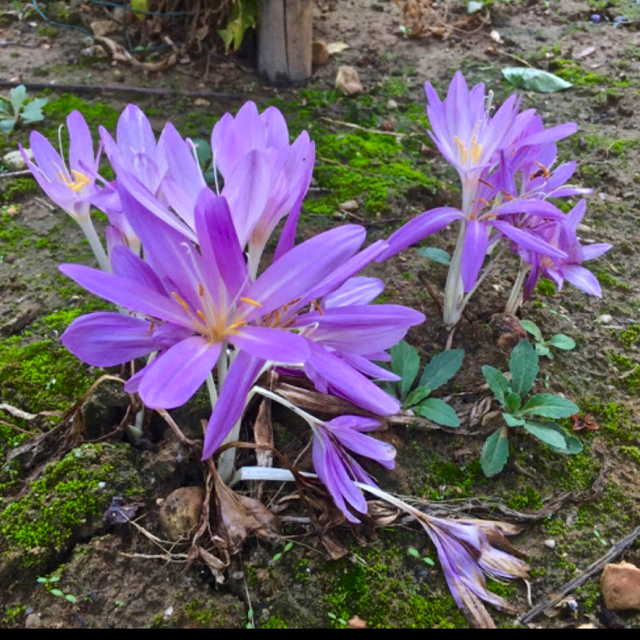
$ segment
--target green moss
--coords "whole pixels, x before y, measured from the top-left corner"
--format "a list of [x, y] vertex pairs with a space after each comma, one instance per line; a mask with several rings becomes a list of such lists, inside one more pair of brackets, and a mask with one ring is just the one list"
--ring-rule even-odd
[[47, 123], [53, 123], [53, 129], [46, 135], [53, 134], [53, 139], [57, 138], [57, 127], [65, 121], [67, 117], [72, 111], [77, 110], [81, 113], [87, 122], [92, 132], [96, 132], [99, 125], [103, 125], [106, 129], [114, 131], [120, 112], [113, 107], [100, 101], [96, 102], [90, 102], [81, 98], [77, 95], [65, 93], [51, 99], [46, 107]]
[[4, 616], [0, 619], [4, 628], [17, 628], [21, 626], [21, 620], [27, 608], [26, 605], [17, 605], [13, 607], [6, 606]]
[[163, 614], [159, 613], [154, 616], [151, 623], [151, 628], [164, 628], [165, 624], [165, 619]]
[[557, 292], [557, 288], [555, 284], [550, 280], [546, 278], [540, 278], [537, 284], [535, 289], [536, 293], [549, 297], [553, 296]]
[[0, 191], [0, 203], [11, 203], [18, 199], [23, 195], [35, 192], [39, 190], [37, 183], [31, 178], [26, 177], [24, 178], [15, 178], [4, 184], [2, 189]]
[[0, 397], [5, 401], [17, 404], [27, 411], [35, 413], [45, 410], [59, 410], [68, 408], [90, 385], [95, 378], [88, 373], [88, 368], [56, 341], [48, 339], [23, 346], [18, 338], [11, 338], [0, 343]]
[[609, 351], [605, 353], [607, 359], [622, 373], [626, 373], [625, 377], [619, 380], [619, 384], [633, 393], [640, 389], [640, 365], [625, 355], [615, 351]]
[[11, 551], [20, 550], [23, 554], [22, 562], [26, 566], [32, 566], [64, 549], [69, 540], [88, 520], [102, 513], [110, 505], [112, 495], [117, 495], [134, 484], [135, 470], [129, 459], [129, 445], [85, 444], [73, 450], [62, 459], [47, 466], [41, 478], [31, 483], [27, 493], [7, 506], [0, 514], [0, 530], [10, 545]]
[[543, 504], [540, 495], [536, 490], [529, 486], [524, 491], [524, 492], [509, 499], [507, 504], [511, 508], [517, 510], [527, 509], [532, 510], [536, 510], [542, 508]]
[[289, 628], [285, 621], [281, 618], [277, 616], [271, 616], [266, 622], [261, 625], [261, 628], [274, 629], [284, 629]]
[[640, 449], [636, 446], [620, 446], [620, 452], [625, 455], [633, 459], [636, 463], [640, 465]]
[[621, 332], [616, 334], [621, 344], [629, 349], [634, 347], [640, 344], [640, 324], [635, 323], [631, 325]]
[[593, 271], [601, 285], [605, 288], [610, 289], [618, 289], [626, 291], [631, 291], [632, 287], [626, 283], [619, 280], [619, 279], [603, 268], [598, 268], [593, 270]]

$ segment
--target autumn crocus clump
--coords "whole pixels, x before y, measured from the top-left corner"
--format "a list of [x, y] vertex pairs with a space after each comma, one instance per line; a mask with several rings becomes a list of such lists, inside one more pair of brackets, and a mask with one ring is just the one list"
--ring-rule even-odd
[[512, 313], [521, 302], [522, 287], [527, 273], [531, 270], [525, 294], [529, 294], [539, 274], [567, 273], [565, 278], [589, 293], [599, 296], [599, 288], [580, 263], [607, 250], [611, 245], [598, 245], [598, 251], [576, 252], [575, 225], [572, 217], [564, 214], [553, 200], [586, 194], [591, 191], [567, 184], [575, 170], [575, 161], [557, 166], [557, 141], [574, 133], [578, 128], [573, 122], [546, 129], [533, 109], [519, 112], [519, 100], [513, 95], [492, 115], [492, 94], [486, 95], [483, 83], [469, 90], [461, 72], [456, 72], [446, 98], [442, 101], [430, 83], [426, 83], [427, 111], [432, 129], [429, 134], [443, 156], [458, 171], [462, 189], [461, 207], [440, 207], [421, 214], [396, 231], [388, 240], [389, 248], [378, 260], [384, 259], [454, 223], [458, 223], [458, 239], [452, 256], [444, 293], [443, 318], [446, 325], [453, 326], [458, 322], [470, 298], [495, 266], [497, 258], [506, 247], [521, 257], [521, 265], [506, 309]]

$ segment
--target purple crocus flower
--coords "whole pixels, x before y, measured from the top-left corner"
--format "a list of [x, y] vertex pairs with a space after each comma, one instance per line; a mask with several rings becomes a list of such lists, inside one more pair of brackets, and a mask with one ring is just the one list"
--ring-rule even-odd
[[601, 243], [582, 246], [576, 236], [577, 229], [586, 211], [586, 202], [582, 199], [567, 215], [565, 220], [539, 223], [532, 228], [532, 232], [537, 234], [547, 242], [562, 249], [568, 256], [563, 259], [552, 259], [545, 255], [520, 248], [519, 252], [523, 262], [531, 264], [531, 270], [524, 284], [524, 299], [530, 298], [539, 276], [543, 275], [554, 281], [561, 291], [565, 279], [585, 292], [598, 297], [602, 297], [601, 287], [595, 276], [587, 269], [581, 266], [582, 261], [594, 259], [600, 256], [613, 247], [609, 243]]
[[373, 486], [377, 486], [355, 459], [347, 451], [372, 459], [388, 469], [393, 469], [396, 451], [393, 446], [362, 433], [377, 430], [381, 424], [378, 420], [364, 417], [344, 415], [327, 422], [314, 421], [310, 424], [314, 434], [312, 452], [313, 464], [320, 480], [325, 484], [337, 506], [351, 523], [361, 522], [352, 512], [349, 507], [360, 513], [367, 513], [367, 503], [361, 491], [354, 482], [361, 482]]
[[35, 162], [30, 161], [23, 147], [19, 147], [25, 161], [39, 185], [49, 197], [78, 223], [86, 236], [101, 268], [109, 271], [109, 263], [104, 249], [97, 235], [90, 217], [90, 200], [97, 190], [95, 184], [95, 176], [99, 162], [100, 153], [95, 157], [92, 138], [86, 122], [80, 112], [74, 110], [67, 118], [67, 126], [69, 133], [69, 149], [68, 166], [62, 155], [40, 133], [33, 131], [30, 136], [30, 143]]

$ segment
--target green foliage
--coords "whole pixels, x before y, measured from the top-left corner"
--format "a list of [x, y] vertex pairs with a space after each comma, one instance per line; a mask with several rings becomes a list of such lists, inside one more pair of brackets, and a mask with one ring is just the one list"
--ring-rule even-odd
[[483, 374], [496, 399], [507, 411], [502, 414], [507, 427], [501, 427], [485, 441], [481, 454], [481, 463], [483, 471], [488, 478], [500, 473], [509, 459], [508, 428], [521, 427], [555, 451], [567, 454], [576, 454], [582, 452], [582, 445], [579, 440], [559, 425], [545, 418], [559, 419], [568, 417], [578, 412], [577, 405], [563, 397], [545, 393], [534, 395], [523, 405], [524, 398], [531, 390], [539, 370], [538, 354], [527, 341], [523, 340], [512, 351], [510, 361], [511, 382], [498, 370], [487, 365], [482, 368]]
[[433, 358], [426, 366], [417, 386], [411, 391], [419, 372], [420, 360], [417, 350], [406, 342], [402, 341], [391, 349], [391, 371], [400, 377], [399, 381], [385, 384], [386, 389], [394, 394], [402, 401], [405, 409], [413, 408], [416, 413], [440, 425], [452, 427], [458, 427], [460, 423], [455, 411], [442, 400], [429, 397], [432, 392], [446, 383], [454, 376], [461, 367], [465, 351], [461, 349], [444, 351]]
[[44, 585], [48, 590], [51, 594], [57, 597], [62, 597], [69, 602], [73, 604], [77, 604], [77, 599], [74, 595], [70, 594], [64, 594], [62, 590], [52, 586], [60, 580], [59, 576], [52, 576], [50, 577], [38, 577], [37, 582]]
[[449, 266], [451, 262], [451, 258], [450, 254], [446, 251], [435, 247], [430, 247], [426, 248], [418, 249], [418, 253], [424, 257], [437, 263], [447, 266]]
[[259, 0], [232, 0], [233, 4], [226, 27], [218, 31], [224, 43], [226, 54], [231, 49], [236, 52], [240, 48], [245, 32], [256, 25], [260, 9], [260, 4]]
[[573, 85], [564, 79], [545, 71], [528, 67], [509, 67], [502, 69], [502, 73], [509, 83], [516, 87], [541, 93], [552, 93], [569, 88]]
[[551, 347], [566, 351], [574, 349], [576, 345], [575, 341], [564, 334], [554, 334], [549, 341], [544, 340], [541, 332], [539, 328], [533, 321], [527, 320], [521, 320], [520, 323], [523, 329], [533, 336], [536, 341], [535, 348], [537, 355], [553, 359], [553, 355], [551, 351]]
[[28, 99], [26, 93], [26, 89], [24, 85], [20, 85], [11, 90], [9, 99], [0, 95], [0, 129], [3, 133], [8, 134], [23, 123], [27, 124], [44, 120], [42, 109], [48, 102], [47, 98]]

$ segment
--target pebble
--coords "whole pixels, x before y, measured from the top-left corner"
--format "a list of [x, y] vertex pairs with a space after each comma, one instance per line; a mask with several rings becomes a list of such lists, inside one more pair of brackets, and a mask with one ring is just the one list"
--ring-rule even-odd
[[[13, 151], [9, 152], [2, 157], [2, 164], [10, 171], [18, 171], [26, 169], [27, 166], [21, 153], [18, 149]], [[30, 160], [33, 160], [33, 154], [31, 149], [25, 149], [26, 154]]]
[[335, 84], [337, 90], [349, 96], [354, 96], [363, 92], [363, 86], [360, 80], [357, 70], [351, 66], [343, 65], [338, 68]]
[[544, 541], [544, 545], [548, 548], [551, 549], [555, 549], [556, 545], [556, 541], [553, 539], [548, 539]]
[[172, 492], [165, 500], [161, 506], [159, 516], [160, 524], [169, 539], [173, 541], [188, 537], [192, 533], [199, 523], [204, 500], [204, 488], [196, 486], [179, 488]]
[[387, 108], [390, 110], [394, 110], [398, 108], [398, 104], [395, 100], [391, 99], [389, 99], [387, 103]]
[[622, 562], [617, 564], [607, 564], [604, 568], [601, 578], [601, 590], [605, 606], [608, 610], [640, 610], [640, 569], [631, 563], [626, 562]]
[[38, 628], [41, 626], [41, 622], [39, 614], [34, 613], [30, 613], [26, 618], [25, 623], [25, 628]]
[[597, 321], [598, 323], [603, 324], [609, 324], [611, 323], [613, 319], [611, 315], [609, 314], [603, 314], [599, 316], [598, 315]]

